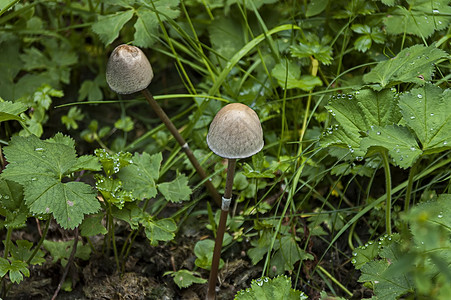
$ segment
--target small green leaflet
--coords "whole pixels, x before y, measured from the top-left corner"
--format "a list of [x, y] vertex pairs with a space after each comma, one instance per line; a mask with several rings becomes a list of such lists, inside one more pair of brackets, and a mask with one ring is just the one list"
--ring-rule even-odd
[[300, 291], [292, 289], [291, 285], [292, 286], [290, 278], [284, 275], [282, 276], [278, 276], [272, 279], [265, 277], [260, 278], [252, 280], [251, 287], [244, 290], [239, 291], [235, 296], [234, 300], [271, 300], [275, 299], [292, 300], [304, 300], [308, 299], [307, 295]]
[[[194, 252], [197, 258], [196, 257], [195, 264], [196, 266], [210, 271], [211, 267], [212, 259], [215, 242], [213, 240], [207, 239], [206, 240], [202, 240], [197, 242], [194, 248]], [[225, 262], [221, 259], [220, 258], [219, 269], [223, 268], [224, 263]]]
[[305, 75], [301, 76], [300, 67], [292, 61], [286, 61], [275, 65], [271, 73], [271, 74], [277, 81], [280, 87], [285, 89], [289, 89], [298, 88], [305, 91], [310, 91], [316, 86], [321, 86], [322, 84], [321, 80], [317, 77], [309, 75]]
[[119, 33], [122, 28], [133, 16], [133, 10], [127, 10], [125, 11], [121, 11], [114, 14], [106, 15], [99, 15], [97, 22], [92, 25], [92, 29], [99, 37], [102, 42], [106, 45], [111, 44], [119, 35]]
[[319, 14], [326, 9], [327, 6], [329, 2], [329, 0], [312, 0], [311, 2], [310, 0], [307, 6], [306, 13], [305, 12], [306, 17], [311, 17]]
[[[26, 262], [31, 256], [34, 251], [34, 249], [32, 250], [33, 243], [29, 241], [25, 240], [17, 240], [16, 242], [17, 246], [16, 247], [13, 243], [11, 246], [10, 252], [13, 259]], [[45, 262], [44, 255], [45, 255], [44, 251], [38, 250], [37, 252], [30, 262], [31, 265], [39, 265]]]
[[31, 276], [30, 275], [30, 271], [28, 270], [26, 262], [19, 260], [11, 259], [11, 261], [8, 260], [2, 257], [0, 257], [0, 277], [6, 276], [4, 275], [9, 272], [9, 279], [14, 283], [18, 283], [22, 281], [23, 279], [23, 274], [27, 277]]
[[420, 142], [423, 150], [427, 153], [436, 152], [451, 147], [451, 89], [444, 90], [431, 84], [427, 84], [422, 87], [413, 89], [409, 92], [404, 94], [400, 97], [399, 104], [404, 119], [409, 127], [414, 131]]
[[292, 236], [282, 236], [279, 249], [275, 253], [271, 260], [271, 266], [275, 266], [278, 270], [274, 274], [281, 274], [285, 271], [290, 271], [294, 270], [294, 264], [300, 260], [313, 259], [313, 255], [309, 254], [300, 248], [298, 244]]
[[[101, 208], [96, 196], [96, 192], [87, 184], [80, 182], [69, 182], [65, 183], [61, 181], [76, 170], [80, 170], [82, 166], [79, 162], [86, 162], [86, 158], [77, 158], [74, 146], [74, 140], [59, 133], [53, 138], [44, 141], [34, 136], [24, 137], [14, 136], [8, 146], [4, 148], [5, 157], [9, 163], [1, 175], [5, 179], [14, 181], [24, 186], [25, 201], [31, 212], [38, 214], [47, 214], [52, 213], [57, 222], [64, 228], [74, 228], [82, 222], [85, 214], [95, 213]], [[99, 169], [90, 162], [89, 168]]]
[[177, 7], [179, 3], [179, 0], [160, 0], [158, 1], [153, 1], [155, 9], [153, 5], [142, 2], [142, 5], [136, 8], [131, 7], [127, 2], [116, 4], [123, 6], [124, 10], [113, 13], [115, 14], [101, 15], [99, 16], [97, 21], [92, 25], [92, 29], [99, 37], [102, 42], [106, 45], [108, 45], [118, 38], [121, 30], [127, 22], [129, 22], [135, 16], [138, 18], [134, 25], [135, 30], [133, 43], [137, 46], [145, 48], [150, 46], [157, 40], [156, 36], [158, 32], [159, 24], [157, 14], [162, 20], [175, 19], [180, 13]]
[[407, 0], [408, 5], [408, 9], [402, 6], [398, 6], [391, 10], [389, 12], [384, 21], [387, 33], [396, 35], [405, 33], [415, 35], [424, 38], [431, 36], [435, 31], [447, 28], [451, 19], [451, 8], [448, 4], [450, 0], [436, 0], [432, 1], [428, 0]]
[[29, 211], [25, 204], [23, 200], [23, 187], [18, 183], [0, 178], [0, 215], [6, 218], [0, 221], [0, 225], [7, 227], [14, 228], [19, 228], [25, 226], [25, 223], [29, 215]]
[[397, 56], [381, 62], [367, 74], [363, 78], [364, 82], [370, 84], [377, 84], [372, 87], [378, 90], [404, 82], [409, 82], [422, 85], [426, 82], [431, 80], [434, 68], [434, 64], [440, 59], [449, 56], [446, 52], [437, 48], [434, 44], [428, 47], [419, 44], [402, 50]]
[[183, 269], [176, 272], [172, 272], [172, 271], [164, 273], [164, 276], [168, 275], [172, 276], [174, 281], [180, 289], [185, 288], [190, 287], [193, 283], [197, 283], [202, 284], [207, 282], [207, 280], [199, 277], [198, 278], [199, 274], [198, 273]]
[[14, 103], [9, 101], [2, 102], [0, 97], [0, 122], [11, 120], [23, 121], [22, 120], [22, 118], [18, 115], [23, 112], [27, 109], [27, 105], [23, 103], [17, 102]]

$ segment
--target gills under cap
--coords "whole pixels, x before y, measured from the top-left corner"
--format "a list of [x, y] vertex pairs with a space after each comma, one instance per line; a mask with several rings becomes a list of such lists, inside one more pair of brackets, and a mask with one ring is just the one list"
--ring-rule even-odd
[[106, 81], [112, 90], [119, 94], [131, 94], [143, 90], [151, 83], [153, 76], [153, 70], [146, 56], [138, 47], [123, 44], [116, 47], [111, 54], [107, 64], [106, 73]]
[[212, 151], [219, 156], [229, 159], [236, 159], [249, 157], [259, 152], [264, 147], [263, 133], [260, 121], [255, 111], [247, 106], [240, 103], [233, 103], [225, 106], [219, 111], [211, 123], [207, 137], [207, 144]]

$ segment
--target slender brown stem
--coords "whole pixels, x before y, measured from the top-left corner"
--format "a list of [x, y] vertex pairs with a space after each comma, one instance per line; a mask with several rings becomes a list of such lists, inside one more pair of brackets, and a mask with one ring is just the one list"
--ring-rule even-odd
[[231, 200], [232, 195], [233, 181], [236, 163], [236, 159], [229, 159], [228, 162], [226, 185], [222, 202], [220, 219], [216, 235], [215, 245], [212, 260], [212, 262], [209, 279], [207, 295], [206, 300], [214, 300], [216, 295], [216, 291], [215, 291], [221, 253], [222, 244], [225, 231], [229, 208]]
[[211, 182], [208, 178], [207, 175], [196, 158], [186, 142], [172, 122], [161, 107], [155, 100], [149, 90], [147, 88], [141, 91], [147, 100], [151, 107], [161, 120], [166, 126], [176, 140], [179, 145], [180, 145], [198, 174], [204, 182], [205, 186], [213, 198], [217, 205], [221, 205], [221, 197]]

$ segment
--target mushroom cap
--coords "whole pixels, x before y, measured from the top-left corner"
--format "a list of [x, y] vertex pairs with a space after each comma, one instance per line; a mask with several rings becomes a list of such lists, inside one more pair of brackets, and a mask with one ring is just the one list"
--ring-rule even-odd
[[153, 70], [145, 54], [137, 47], [123, 44], [116, 47], [111, 54], [106, 67], [106, 81], [112, 90], [119, 94], [131, 94], [143, 90], [151, 83], [153, 76]]
[[219, 156], [229, 159], [236, 159], [249, 157], [259, 152], [264, 147], [263, 133], [260, 121], [254, 110], [243, 104], [239, 103], [233, 103], [225, 106], [219, 111], [211, 123], [207, 137], [207, 144], [212, 151]]

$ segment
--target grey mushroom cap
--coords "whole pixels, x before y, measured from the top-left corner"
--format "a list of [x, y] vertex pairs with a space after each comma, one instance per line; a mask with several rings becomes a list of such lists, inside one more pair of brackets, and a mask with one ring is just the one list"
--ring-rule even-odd
[[118, 94], [131, 94], [145, 89], [151, 82], [153, 78], [153, 70], [145, 54], [137, 47], [123, 44], [116, 47], [111, 54], [106, 67], [106, 80], [111, 89]]
[[219, 111], [211, 123], [207, 137], [207, 143], [210, 149], [216, 154], [224, 158], [231, 159], [247, 158], [259, 152], [264, 147], [263, 133], [260, 121], [254, 110], [243, 104], [239, 103], [233, 103], [225, 106]]

